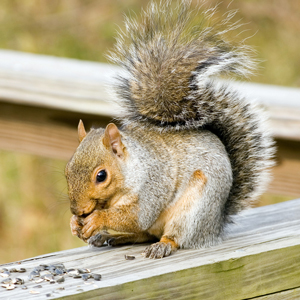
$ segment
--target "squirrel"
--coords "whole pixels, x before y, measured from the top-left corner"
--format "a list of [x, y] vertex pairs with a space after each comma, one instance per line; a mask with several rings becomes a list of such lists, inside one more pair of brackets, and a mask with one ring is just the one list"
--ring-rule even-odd
[[270, 179], [270, 169], [273, 165], [274, 146], [272, 137], [266, 128], [264, 113], [257, 105], [241, 96], [228, 85], [214, 80], [218, 76], [231, 73], [240, 76], [247, 76], [254, 68], [251, 49], [242, 43], [236, 45], [223, 37], [238, 26], [232, 20], [234, 13], [229, 12], [223, 21], [210, 25], [215, 9], [209, 9], [202, 12], [200, 25], [195, 25], [194, 19], [198, 12], [192, 9], [190, 1], [180, 1], [174, 7], [174, 2], [167, 0], [159, 3], [151, 2], [143, 13], [140, 23], [130, 18], [126, 18], [126, 31], [119, 33], [115, 47], [110, 54], [110, 59], [122, 67], [127, 72], [119, 76], [115, 88], [123, 112], [120, 118], [121, 128], [110, 122], [106, 128], [92, 129], [87, 133], [81, 120], [78, 126], [79, 145], [65, 169], [72, 215], [70, 224], [72, 233], [91, 245], [99, 247], [106, 243], [113, 246], [128, 243], [150, 243], [143, 252], [145, 257], [160, 258], [168, 256], [179, 248], [198, 248], [216, 245], [222, 241], [226, 225], [232, 221], [231, 216], [252, 205], [264, 191]]

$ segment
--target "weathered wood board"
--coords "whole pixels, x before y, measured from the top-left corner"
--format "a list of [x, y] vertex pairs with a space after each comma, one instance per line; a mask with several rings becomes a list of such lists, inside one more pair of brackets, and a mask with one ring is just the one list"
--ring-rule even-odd
[[[105, 64], [4, 50], [0, 50], [0, 150], [18, 151], [67, 160], [71, 157], [78, 144], [76, 130], [79, 119], [83, 119], [87, 128], [94, 126], [104, 126], [108, 124], [118, 111], [114, 104], [110, 86], [119, 69], [114, 66]], [[278, 145], [277, 159], [278, 163], [274, 170], [274, 179], [271, 184], [268, 193], [295, 198], [300, 197], [300, 89], [273, 86], [258, 84], [231, 82], [231, 84], [247, 97], [255, 99], [269, 111], [270, 117], [270, 127], [277, 139]]]
[[[119, 108], [114, 102], [111, 86], [117, 74], [120, 74], [120, 68], [107, 64], [69, 59], [4, 50], [0, 50], [0, 100], [23, 105], [35, 106], [102, 116], [114, 117], [118, 115]], [[269, 111], [271, 124], [270, 129], [276, 137], [300, 141], [300, 89], [242, 82], [230, 82], [228, 83], [248, 98], [255, 100], [264, 106]]]
[[255, 299], [260, 300], [296, 300], [300, 299], [300, 288], [296, 288], [296, 289], [287, 290], [279, 293], [272, 294], [265, 296], [255, 298]]
[[[40, 264], [64, 263], [67, 268], [89, 268], [94, 272], [102, 274], [102, 280], [86, 284], [80, 279], [67, 278], [63, 284], [41, 282], [42, 288], [34, 288], [41, 293], [33, 295], [28, 292], [37, 284], [28, 281], [26, 273], [18, 275], [26, 280], [27, 290], [19, 288], [10, 291], [0, 288], [0, 299], [24, 299], [30, 297], [34, 299], [47, 299], [46, 293], [51, 293], [50, 299], [58, 298], [63, 299], [209, 299], [299, 299], [300, 277], [300, 199], [246, 211], [235, 217], [235, 223], [228, 227], [225, 241], [220, 245], [206, 249], [192, 250], [181, 250], [167, 258], [156, 260], [145, 259], [140, 254], [146, 245], [132, 245], [115, 248], [106, 247], [98, 248], [83, 247], [55, 253], [51, 253], [19, 262], [0, 266], [5, 268], [24, 267], [29, 271]], [[136, 260], [124, 260], [124, 254], [136, 255]], [[62, 291], [55, 290], [59, 287], [65, 287]]]

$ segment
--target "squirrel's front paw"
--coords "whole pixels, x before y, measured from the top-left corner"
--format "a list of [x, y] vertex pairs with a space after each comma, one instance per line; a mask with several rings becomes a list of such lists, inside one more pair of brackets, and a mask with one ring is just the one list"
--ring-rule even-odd
[[72, 234], [76, 236], [80, 237], [81, 233], [82, 225], [81, 226], [81, 221], [79, 217], [75, 215], [73, 215], [70, 220], [70, 225]]
[[100, 232], [102, 233], [97, 233], [97, 234], [93, 236], [88, 239], [88, 243], [90, 246], [99, 247], [103, 246], [104, 243], [108, 241], [111, 237], [111, 236], [108, 232], [104, 231]]
[[101, 218], [100, 213], [99, 211], [95, 210], [88, 216], [84, 219], [82, 220], [82, 224], [83, 226], [81, 230], [81, 235], [83, 240], [87, 241], [90, 237], [94, 236], [101, 231], [103, 231], [103, 226]]

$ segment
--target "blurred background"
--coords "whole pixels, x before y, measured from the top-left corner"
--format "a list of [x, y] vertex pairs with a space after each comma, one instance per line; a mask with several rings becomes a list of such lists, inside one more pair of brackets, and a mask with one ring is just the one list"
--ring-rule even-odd
[[[0, 150], [0, 263], [15, 261], [42, 254], [86, 245], [81, 241], [71, 235], [69, 227], [70, 214], [64, 171], [66, 161], [31, 155], [25, 153]], [[123, 14], [139, 15], [140, 10], [148, 4], [149, 0], [50, 0], [1, 0], [0, 5], [0, 49], [13, 50], [100, 62], [106, 62], [105, 54], [112, 48], [116, 31], [123, 26]], [[253, 36], [247, 42], [254, 47], [261, 62], [259, 72], [250, 79], [254, 82], [295, 87], [300, 87], [300, 41], [299, 37], [300, 27], [300, 2], [292, 0], [235, 0], [230, 4], [229, 9], [239, 9], [236, 19], [242, 18], [246, 31], [242, 33], [241, 37]], [[262, 198], [260, 205], [270, 204], [295, 198], [300, 195], [285, 195], [266, 193]], [[219, 7], [219, 16], [225, 12], [230, 1], [223, 0]], [[218, 1], [206, 1], [215, 5]]]

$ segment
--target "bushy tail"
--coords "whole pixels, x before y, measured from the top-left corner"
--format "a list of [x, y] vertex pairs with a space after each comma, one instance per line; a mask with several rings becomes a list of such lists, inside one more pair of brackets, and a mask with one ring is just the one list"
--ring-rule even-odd
[[264, 126], [264, 122], [262, 114], [254, 104], [246, 101], [228, 87], [217, 84], [213, 80], [219, 75], [232, 73], [242, 76], [250, 74], [254, 67], [251, 58], [251, 51], [243, 44], [236, 46], [224, 39], [224, 36], [241, 25], [232, 21], [235, 12], [229, 12], [224, 20], [219, 21], [211, 25], [211, 21], [216, 9], [209, 9], [200, 14], [201, 18], [200, 25], [193, 24], [198, 11], [190, 9], [190, 1], [183, 1], [174, 6], [172, 1], [162, 1], [158, 4], [151, 3], [146, 11], [142, 13], [141, 23], [126, 18], [126, 31], [120, 34], [114, 51], [110, 56], [111, 60], [124, 67], [128, 74], [119, 78], [117, 89], [121, 103], [124, 108], [124, 123], [139, 124], [155, 126], [159, 130], [176, 130], [198, 128], [208, 129], [217, 134], [224, 144], [229, 154], [233, 171], [233, 185], [226, 206], [226, 215], [235, 214], [257, 198], [264, 190], [269, 177], [268, 172], [273, 163], [271, 159], [273, 154], [272, 140]]

